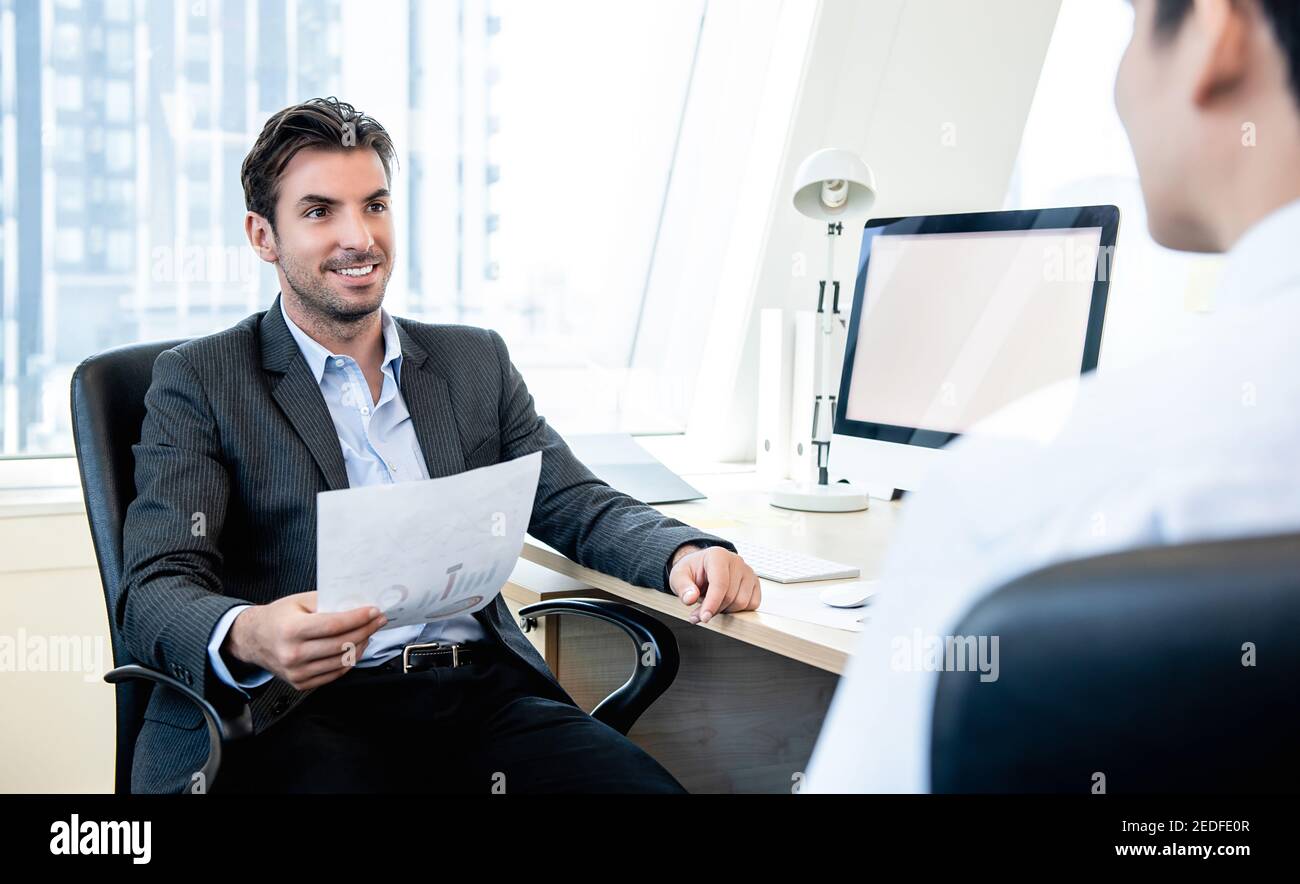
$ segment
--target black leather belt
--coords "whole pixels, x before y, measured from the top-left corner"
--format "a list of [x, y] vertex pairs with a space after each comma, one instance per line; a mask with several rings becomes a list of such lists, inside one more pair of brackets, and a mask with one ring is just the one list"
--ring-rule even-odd
[[457, 668], [483, 662], [493, 656], [491, 646], [483, 643], [462, 643], [430, 642], [405, 645], [400, 654], [374, 668], [379, 670], [409, 673], [444, 668]]

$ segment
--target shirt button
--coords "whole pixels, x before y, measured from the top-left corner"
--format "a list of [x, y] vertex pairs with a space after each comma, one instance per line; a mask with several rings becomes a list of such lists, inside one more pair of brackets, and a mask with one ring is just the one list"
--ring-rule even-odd
[[344, 360], [340, 358], [335, 358], [335, 366], [342, 367], [344, 364]]
[[367, 407], [363, 406], [360, 410], [363, 415], [368, 415], [370, 411], [369, 407]]

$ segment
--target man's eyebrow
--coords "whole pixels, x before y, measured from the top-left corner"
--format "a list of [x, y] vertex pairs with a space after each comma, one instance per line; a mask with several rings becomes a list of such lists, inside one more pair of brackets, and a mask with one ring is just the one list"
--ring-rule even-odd
[[298, 205], [313, 204], [322, 204], [331, 206], [338, 205], [340, 201], [331, 197], [315, 194], [306, 194], [298, 200]]
[[[297, 201], [299, 206], [310, 204], [321, 204], [329, 206], [339, 205], [341, 201], [332, 197], [316, 194], [306, 194]], [[390, 190], [385, 187], [378, 189], [363, 199], [363, 202], [368, 203], [379, 198], [391, 196]]]

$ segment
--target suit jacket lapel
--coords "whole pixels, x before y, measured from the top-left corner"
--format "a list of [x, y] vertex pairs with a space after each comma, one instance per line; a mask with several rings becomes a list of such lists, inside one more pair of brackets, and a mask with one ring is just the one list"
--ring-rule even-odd
[[260, 327], [263, 368], [280, 376], [279, 381], [271, 380], [272, 396], [308, 448], [314, 460], [324, 475], [330, 491], [348, 488], [349, 484], [336, 429], [319, 387], [281, 314], [279, 295], [271, 307], [264, 315]]
[[407, 409], [411, 416], [430, 479], [461, 473], [465, 468], [464, 455], [459, 438], [447, 381], [436, 370], [428, 354], [403, 326], [403, 320], [396, 320], [403, 355], [400, 387]]

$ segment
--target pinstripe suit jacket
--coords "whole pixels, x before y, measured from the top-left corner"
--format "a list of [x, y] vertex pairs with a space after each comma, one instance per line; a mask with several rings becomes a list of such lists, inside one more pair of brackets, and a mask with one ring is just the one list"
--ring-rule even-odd
[[[136, 495], [125, 518], [123, 591], [114, 618], [134, 658], [200, 690], [219, 710], [233, 711], [244, 699], [210, 672], [206, 646], [216, 622], [232, 605], [266, 603], [315, 588], [316, 493], [349, 487], [338, 437], [318, 385], [282, 317], [277, 299], [273, 306], [220, 333], [187, 342], [161, 354], [155, 363], [141, 440], [134, 448]], [[497, 332], [467, 326], [426, 324], [398, 318], [397, 323], [403, 358], [400, 386], [432, 479], [541, 451], [543, 464], [528, 532], [582, 564], [636, 584], [665, 591], [666, 564], [677, 547], [688, 542], [735, 547], [668, 517], [596, 480], [534, 408], [533, 400]], [[185, 792], [207, 756], [207, 734], [197, 707], [172, 691], [154, 690], [135, 749], [131, 788], [147, 792]], [[475, 616], [490, 637], [544, 676], [556, 699], [572, 703], [498, 597]], [[277, 677], [253, 691], [249, 705], [256, 735], [308, 696]]]

